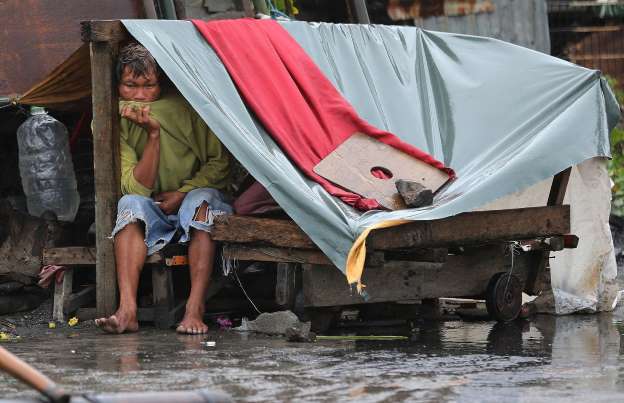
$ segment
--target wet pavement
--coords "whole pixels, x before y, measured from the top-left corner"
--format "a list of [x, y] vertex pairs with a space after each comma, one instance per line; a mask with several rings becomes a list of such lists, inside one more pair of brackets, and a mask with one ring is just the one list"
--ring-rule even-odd
[[[306, 344], [290, 343], [281, 338], [241, 334], [229, 331], [217, 331], [205, 336], [178, 336], [171, 332], [145, 328], [138, 333], [118, 336], [105, 335], [90, 327], [79, 329], [43, 329], [18, 341], [5, 342], [1, 344], [73, 392], [109, 392], [208, 388], [226, 392], [237, 401], [259, 402], [270, 401], [313, 401], [322, 402], [345, 401], [370, 402], [419, 401], [493, 402], [577, 401], [621, 401], [624, 397], [624, 357], [621, 353], [621, 339], [624, 332], [624, 313], [559, 317], [539, 316], [534, 321], [500, 325], [493, 322], [469, 322], [463, 321], [423, 322], [416, 325], [410, 341], [321, 341]], [[35, 396], [26, 387], [4, 375], [0, 375], [0, 397]], [[216, 347], [207, 347], [202, 341], [216, 341]]]

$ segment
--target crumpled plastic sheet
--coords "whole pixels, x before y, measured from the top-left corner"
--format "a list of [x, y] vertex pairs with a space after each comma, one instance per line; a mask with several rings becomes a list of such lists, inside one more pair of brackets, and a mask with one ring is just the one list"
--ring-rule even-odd
[[[618, 294], [617, 271], [613, 242], [609, 225], [611, 195], [610, 180], [607, 169], [607, 159], [598, 157], [583, 162], [573, 167], [563, 203], [571, 205], [571, 232], [580, 238], [578, 247], [551, 253], [550, 265], [554, 302], [554, 306], [547, 304], [548, 308], [544, 310], [550, 313], [565, 314], [576, 312], [586, 312], [609, 311], [613, 309], [615, 300]], [[478, 210], [506, 209], [541, 206], [548, 197], [552, 181], [547, 179], [519, 192], [513, 193], [479, 208]]]
[[149, 49], [170, 79], [204, 119], [227, 148], [269, 192], [337, 267], [344, 271], [347, 254], [358, 234], [375, 223], [393, 219], [424, 220], [437, 219], [472, 210], [498, 198], [523, 189], [593, 157], [610, 155], [608, 134], [619, 118], [619, 108], [611, 91], [599, 73], [538, 52], [490, 38], [426, 31], [415, 27], [372, 25], [344, 25], [323, 23], [281, 22], [284, 27], [308, 53], [364, 119], [431, 154], [456, 171], [458, 179], [437, 194], [431, 207], [394, 211], [374, 211], [361, 214], [330, 196], [318, 185], [302, 176], [247, 110], [228, 74], [216, 55], [189, 21], [123, 20], [124, 25], [135, 38]]

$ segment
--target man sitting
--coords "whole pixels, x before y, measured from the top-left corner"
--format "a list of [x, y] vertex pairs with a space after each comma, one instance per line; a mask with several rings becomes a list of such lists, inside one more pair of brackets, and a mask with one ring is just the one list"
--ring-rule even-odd
[[120, 100], [120, 116], [121, 188], [123, 195], [118, 204], [117, 220], [113, 233], [120, 301], [118, 310], [113, 316], [96, 320], [96, 325], [108, 333], [119, 333], [137, 331], [137, 292], [139, 276], [147, 255], [152, 255], [179, 235], [179, 242], [190, 242], [188, 252], [190, 269], [191, 287], [184, 317], [177, 329], [178, 333], [199, 334], [207, 332], [208, 328], [203, 321], [205, 294], [213, 269], [215, 245], [210, 235], [214, 215], [233, 213], [224, 193], [230, 188], [230, 155], [205, 123], [179, 94], [161, 88], [161, 74], [154, 58], [143, 46], [132, 42], [120, 51], [117, 66], [117, 75]]

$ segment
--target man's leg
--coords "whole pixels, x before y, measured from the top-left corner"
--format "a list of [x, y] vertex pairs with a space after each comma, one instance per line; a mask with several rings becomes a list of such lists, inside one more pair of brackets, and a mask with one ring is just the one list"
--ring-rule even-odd
[[[180, 333], [195, 334], [207, 333], [208, 329], [207, 325], [203, 321], [203, 316], [205, 308], [205, 297], [212, 273], [214, 264], [215, 250], [215, 244], [208, 232], [192, 228], [190, 230], [190, 243], [188, 251], [190, 269], [191, 289], [189, 297], [187, 301], [185, 316], [176, 330]], [[208, 214], [208, 204], [204, 201], [196, 212], [194, 220], [206, 222]]]
[[120, 231], [115, 235], [114, 242], [115, 255], [117, 270], [117, 280], [119, 289], [120, 299], [119, 307], [115, 314], [107, 318], [96, 319], [96, 325], [108, 332], [115, 333], [132, 332], [138, 330], [137, 311], [137, 292], [140, 273], [143, 267], [147, 253], [147, 249], [144, 239], [144, 232], [142, 224], [138, 222], [134, 222], [128, 224]]
[[[148, 251], [154, 252], [166, 244], [174, 234], [176, 228], [159, 209], [150, 198], [134, 195], [126, 195], [119, 200], [117, 221], [114, 231], [114, 244], [120, 300], [119, 307], [115, 314], [107, 318], [96, 319], [96, 325], [111, 333], [120, 333], [138, 330], [137, 313], [137, 292], [140, 273], [143, 267]], [[149, 232], [149, 239], [145, 238]]]

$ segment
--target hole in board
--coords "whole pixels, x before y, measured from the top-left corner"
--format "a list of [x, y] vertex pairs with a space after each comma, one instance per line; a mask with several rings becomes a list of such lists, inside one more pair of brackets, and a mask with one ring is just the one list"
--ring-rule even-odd
[[370, 171], [371, 175], [379, 179], [383, 179], [385, 180], [390, 179], [393, 177], [393, 173], [388, 169], [383, 167], [378, 166], [374, 166]]

